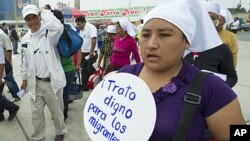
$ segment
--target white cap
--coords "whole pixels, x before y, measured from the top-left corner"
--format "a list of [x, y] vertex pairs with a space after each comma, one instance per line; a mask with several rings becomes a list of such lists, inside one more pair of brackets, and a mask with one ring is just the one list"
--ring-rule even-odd
[[116, 26], [114, 25], [108, 25], [107, 27], [107, 31], [105, 32], [110, 33], [114, 33], [115, 35], [116, 31]]
[[147, 14], [144, 18], [144, 26], [146, 25], [149, 20], [156, 18], [162, 19], [167, 21], [173, 24], [179, 28], [184, 34], [186, 36], [190, 46], [187, 50], [194, 52], [200, 52], [216, 47], [221, 44], [222, 44], [222, 42], [217, 32], [213, 23], [204, 7], [201, 3], [200, 0], [167, 0], [160, 4], [154, 8], [149, 12]]
[[39, 9], [34, 5], [28, 5], [24, 7], [22, 11], [23, 18], [24, 18], [28, 15], [31, 14], [38, 15], [38, 13]]
[[202, 1], [202, 3], [208, 12], [211, 12], [216, 14], [219, 15], [220, 11], [220, 5], [217, 3], [209, 1]]

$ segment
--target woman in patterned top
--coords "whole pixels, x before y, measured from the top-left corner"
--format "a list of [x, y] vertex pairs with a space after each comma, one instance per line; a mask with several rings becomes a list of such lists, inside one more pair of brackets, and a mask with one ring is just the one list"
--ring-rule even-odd
[[112, 49], [113, 47], [114, 37], [116, 33], [115, 25], [109, 25], [107, 28], [106, 35], [102, 48], [101, 47], [98, 61], [98, 64], [97, 64], [99, 68], [101, 65], [102, 60], [103, 58], [103, 63], [102, 67], [105, 71], [106, 66], [109, 62], [107, 61], [109, 61], [109, 57], [111, 56]]

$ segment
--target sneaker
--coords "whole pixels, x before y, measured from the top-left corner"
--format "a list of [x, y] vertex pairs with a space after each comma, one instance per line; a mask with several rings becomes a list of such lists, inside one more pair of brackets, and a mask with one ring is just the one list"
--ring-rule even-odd
[[19, 98], [14, 98], [10, 99], [10, 102], [16, 102], [22, 100]]
[[8, 120], [10, 121], [14, 119], [15, 118], [18, 111], [20, 107], [17, 105], [16, 105], [15, 109], [11, 111], [9, 111], [9, 115]]
[[56, 135], [55, 139], [53, 140], [56, 141], [63, 141], [64, 137], [64, 135]]

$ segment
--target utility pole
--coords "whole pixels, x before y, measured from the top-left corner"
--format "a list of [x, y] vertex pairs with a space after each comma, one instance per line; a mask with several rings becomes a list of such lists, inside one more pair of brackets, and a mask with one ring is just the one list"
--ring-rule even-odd
[[16, 10], [16, 0], [13, 0], [13, 2], [14, 8], [13, 6], [14, 10], [14, 17], [16, 24], [16, 28], [18, 28], [18, 24]]

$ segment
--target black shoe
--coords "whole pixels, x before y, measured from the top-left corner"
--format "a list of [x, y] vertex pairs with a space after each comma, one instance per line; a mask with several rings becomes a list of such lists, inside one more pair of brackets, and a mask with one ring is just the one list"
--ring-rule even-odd
[[63, 141], [64, 137], [64, 135], [56, 135], [55, 140], [53, 141]]
[[16, 53], [12, 53], [15, 54], [19, 54], [17, 51]]
[[69, 104], [73, 103], [73, 100], [69, 100], [71, 101], [68, 101], [68, 105]]
[[83, 91], [89, 91], [89, 88], [87, 87], [83, 87]]
[[15, 118], [18, 111], [20, 107], [17, 105], [16, 105], [15, 109], [11, 111], [9, 111], [9, 115], [8, 120], [10, 121], [14, 119]]

